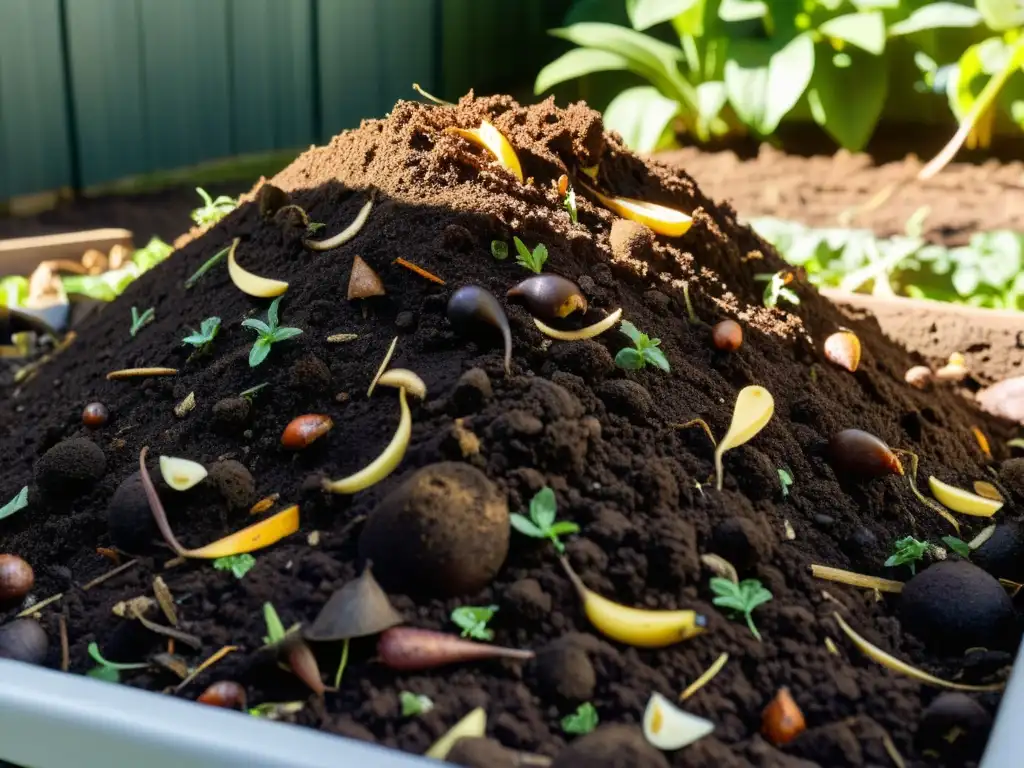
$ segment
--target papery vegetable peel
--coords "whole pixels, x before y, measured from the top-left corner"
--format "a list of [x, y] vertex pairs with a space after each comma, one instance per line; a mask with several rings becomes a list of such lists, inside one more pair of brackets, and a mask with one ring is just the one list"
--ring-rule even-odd
[[651, 695], [645, 710], [643, 720], [643, 732], [646, 739], [652, 746], [663, 751], [674, 751], [687, 746], [714, 732], [715, 725], [710, 721], [684, 711], [675, 705], [660, 693], [655, 692]]
[[596, 197], [605, 207], [624, 218], [643, 224], [658, 234], [674, 237], [680, 237], [692, 227], [692, 218], [684, 212], [668, 207], [631, 198], [607, 196], [588, 186], [581, 184], [579, 185]]
[[186, 491], [198, 484], [207, 476], [207, 471], [203, 465], [190, 460], [162, 455], [159, 459], [159, 465], [162, 477], [171, 488], [177, 491]]
[[424, 753], [425, 757], [432, 758], [436, 760], [444, 761], [456, 742], [463, 738], [479, 738], [485, 736], [487, 720], [486, 713], [482, 707], [478, 707], [466, 715], [438, 740]]
[[353, 221], [343, 230], [333, 237], [318, 241], [306, 239], [302, 242], [307, 248], [317, 251], [326, 251], [341, 246], [356, 236], [365, 224], [374, 202], [373, 194], [363, 205]]
[[486, 149], [493, 155], [500, 165], [514, 175], [522, 183], [524, 178], [519, 159], [514, 149], [505, 136], [492, 124], [483, 119], [478, 129], [447, 128], [447, 132], [460, 136]]

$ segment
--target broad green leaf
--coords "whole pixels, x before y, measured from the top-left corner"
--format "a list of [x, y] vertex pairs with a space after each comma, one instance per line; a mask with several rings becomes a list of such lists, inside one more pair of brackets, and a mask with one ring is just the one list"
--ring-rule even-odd
[[717, 606], [728, 608], [743, 612], [746, 608], [745, 602], [741, 597], [732, 595], [727, 596], [722, 596], [714, 597], [712, 603]]
[[696, 89], [697, 97], [697, 111], [698, 115], [697, 138], [702, 141], [708, 141], [715, 132], [714, 125], [718, 119], [727, 101], [727, 91], [723, 81], [709, 81], [699, 84]]
[[266, 341], [261, 336], [254, 344], [250, 352], [249, 361], [250, 367], [258, 367], [267, 357], [271, 349], [271, 344]]
[[658, 24], [672, 20], [674, 17], [687, 11], [700, 0], [626, 0], [626, 10], [632, 26], [635, 30], [645, 30]]
[[544, 538], [545, 533], [526, 517], [517, 513], [510, 514], [510, 522], [513, 528], [526, 535], [535, 538]]
[[882, 54], [885, 48], [886, 36], [885, 24], [883, 14], [879, 11], [870, 11], [843, 15], [833, 18], [820, 25], [818, 30], [821, 34], [844, 41], [858, 47], [867, 52], [876, 55]]
[[608, 106], [604, 114], [604, 122], [606, 129], [620, 132], [627, 146], [637, 152], [647, 153], [656, 150], [663, 135], [680, 109], [680, 105], [675, 101], [666, 98], [653, 86], [636, 86], [625, 90], [618, 94]]
[[553, 524], [548, 531], [550, 535], [558, 536], [574, 534], [580, 532], [580, 526], [574, 522], [564, 521], [559, 521]]
[[530, 500], [530, 517], [542, 531], [548, 529], [551, 525], [555, 518], [557, 509], [557, 501], [553, 490], [549, 487], [545, 486]]
[[990, 29], [1000, 32], [1024, 25], [1024, 5], [1018, 0], [975, 0], [976, 7]]
[[900, 0], [852, 0], [852, 4], [858, 11], [879, 10], [890, 10], [897, 9], [900, 5]]
[[291, 327], [277, 328], [273, 333], [273, 341], [276, 342], [284, 341], [295, 337], [303, 333], [302, 329]]
[[1022, 269], [1022, 244], [1020, 236], [1010, 231], [997, 231], [986, 233], [979, 233], [971, 238], [971, 247], [978, 252], [977, 265], [983, 282], [998, 289], [1003, 289], [1009, 286], [1015, 277]]
[[811, 36], [805, 33], [799, 35], [780, 49], [777, 41], [737, 40], [730, 45], [724, 73], [725, 83], [730, 103], [742, 121], [762, 135], [768, 135], [775, 131], [781, 120], [796, 104], [807, 88], [815, 68], [815, 51]]
[[262, 335], [271, 333], [271, 329], [268, 324], [260, 320], [253, 318], [248, 318], [242, 321], [241, 325], [246, 328], [249, 328], [256, 331]]
[[627, 320], [628, 321], [622, 321], [620, 325], [619, 330], [631, 340], [635, 344], [639, 343], [644, 334], [639, 331], [634, 324]]
[[963, 120], [970, 111], [975, 101], [992, 75], [1000, 70], [1005, 64], [1010, 53], [1008, 46], [998, 37], [991, 37], [967, 48], [960, 57], [953, 75], [947, 83], [947, 95], [951, 109], [958, 120]]
[[911, 34], [917, 32], [943, 28], [973, 28], [982, 22], [982, 14], [976, 9], [953, 2], [935, 2], [914, 10], [907, 18], [890, 26], [889, 31], [889, 36], [897, 36]]
[[642, 354], [645, 360], [649, 363], [666, 372], [670, 372], [670, 365], [666, 357], [662, 351], [654, 347], [649, 347], [643, 350]]
[[1024, 131], [1024, 71], [1019, 70], [1009, 77], [1000, 91], [998, 98], [999, 105], [1020, 129]]
[[969, 297], [976, 291], [981, 281], [981, 272], [978, 266], [972, 263], [958, 265], [952, 276], [952, 283], [958, 294], [962, 297]]
[[808, 99], [813, 119], [844, 148], [856, 152], [864, 147], [873, 132], [885, 102], [888, 82], [888, 73], [884, 59], [856, 50], [851, 51], [852, 65], [844, 68], [835, 66], [827, 46], [823, 44], [819, 48], [819, 55], [808, 92]]
[[762, 0], [722, 0], [719, 9], [719, 18], [726, 22], [743, 22], [762, 18], [768, 13], [768, 4]]
[[24, 486], [17, 494], [0, 509], [0, 520], [7, 518], [28, 506], [28, 502], [29, 486]]
[[560, 83], [587, 75], [595, 72], [621, 70], [629, 70], [629, 62], [625, 57], [610, 51], [588, 48], [577, 48], [570, 51], [548, 64], [538, 73], [534, 86], [534, 94], [540, 94]]
[[644, 355], [637, 349], [630, 347], [625, 347], [616, 354], [614, 361], [617, 366], [625, 370], [638, 370], [644, 367], [645, 363]]

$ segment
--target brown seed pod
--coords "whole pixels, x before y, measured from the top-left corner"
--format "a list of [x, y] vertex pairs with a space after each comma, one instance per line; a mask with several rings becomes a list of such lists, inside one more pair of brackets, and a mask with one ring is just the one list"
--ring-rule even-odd
[[587, 302], [580, 289], [575, 283], [561, 276], [547, 273], [526, 278], [507, 292], [507, 298], [521, 300], [531, 314], [544, 320], [553, 320], [566, 317], [575, 311], [587, 312]]
[[347, 296], [348, 300], [361, 299], [385, 295], [385, 288], [379, 276], [361, 257], [355, 256], [353, 262], [348, 288]]
[[829, 442], [829, 456], [831, 464], [838, 472], [854, 474], [863, 477], [872, 478], [903, 473], [903, 467], [896, 455], [884, 441], [869, 433], [856, 429], [848, 429], [835, 434]]
[[329, 416], [322, 414], [307, 414], [293, 419], [282, 432], [281, 443], [284, 447], [293, 450], [303, 449], [333, 428], [333, 422]]
[[97, 402], [93, 402], [84, 407], [82, 414], [82, 421], [85, 426], [95, 429], [104, 426], [107, 422], [109, 418], [109, 411], [103, 403]]
[[824, 343], [824, 353], [828, 360], [852, 373], [857, 370], [861, 355], [861, 345], [857, 336], [850, 331], [840, 331], [829, 336]]
[[21, 600], [32, 588], [34, 584], [34, 573], [32, 567], [19, 556], [7, 554], [0, 554], [0, 603], [16, 601]]
[[743, 341], [743, 331], [741, 326], [735, 321], [730, 319], [726, 319], [713, 326], [712, 331], [712, 340], [716, 348], [724, 351], [733, 352], [739, 349]]
[[787, 688], [783, 687], [779, 689], [775, 697], [762, 712], [762, 732], [771, 743], [777, 746], [781, 746], [790, 742], [805, 730], [806, 725], [804, 716]]
[[557, 185], [557, 189], [559, 196], [563, 197], [567, 194], [569, 180], [567, 174], [563, 174], [558, 178]]
[[225, 680], [211, 684], [198, 698], [196, 702], [228, 709], [245, 709], [247, 698], [245, 688], [236, 682]]
[[498, 329], [503, 337], [505, 348], [505, 369], [507, 374], [510, 369], [512, 343], [511, 332], [507, 315], [494, 295], [481, 287], [473, 285], [468, 285], [460, 288], [453, 293], [447, 305], [447, 315], [449, 320], [459, 333], [471, 334], [477, 331], [482, 323]]

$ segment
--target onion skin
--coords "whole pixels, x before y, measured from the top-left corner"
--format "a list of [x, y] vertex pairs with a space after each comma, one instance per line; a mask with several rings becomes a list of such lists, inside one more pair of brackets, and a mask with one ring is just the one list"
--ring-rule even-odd
[[325, 434], [333, 428], [333, 422], [328, 415], [321, 414], [307, 414], [296, 418], [289, 423], [282, 434], [281, 443], [286, 449], [299, 450], [304, 448]]
[[16, 555], [2, 554], [0, 558], [0, 603], [19, 601], [27, 595], [34, 585], [34, 573], [32, 567], [24, 560]]
[[542, 274], [525, 279], [507, 292], [507, 298], [521, 300], [531, 314], [544, 320], [554, 320], [566, 317], [576, 311], [587, 312], [587, 302], [580, 289], [574, 282], [558, 275], [550, 274]]
[[244, 687], [237, 682], [224, 680], [212, 684], [197, 698], [197, 702], [208, 705], [229, 709], [239, 709], [243, 711], [246, 707], [247, 697]]
[[460, 333], [472, 332], [474, 324], [485, 323], [499, 329], [504, 339], [505, 349], [504, 364], [506, 373], [510, 373], [512, 343], [511, 332], [507, 315], [495, 296], [480, 286], [468, 285], [460, 288], [453, 293], [447, 305], [447, 317]]
[[876, 478], [891, 475], [903, 475], [903, 468], [899, 460], [885, 442], [870, 433], [855, 429], [847, 429], [836, 434], [830, 439], [828, 451], [831, 465], [839, 472], [848, 473], [867, 478]]
[[404, 627], [394, 627], [380, 634], [377, 647], [378, 655], [385, 666], [398, 671], [416, 671], [430, 669], [451, 664], [499, 658], [526, 660], [534, 658], [535, 654], [531, 651], [513, 649], [465, 640], [457, 636], [423, 629]]

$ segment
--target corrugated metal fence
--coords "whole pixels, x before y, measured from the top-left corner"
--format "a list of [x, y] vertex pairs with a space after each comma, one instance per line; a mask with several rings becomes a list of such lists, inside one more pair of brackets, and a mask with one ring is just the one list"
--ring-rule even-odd
[[111, 180], [241, 154], [297, 147], [321, 141], [365, 117], [384, 115], [398, 98], [412, 98], [412, 81], [452, 99], [471, 87], [491, 91], [529, 84], [539, 67], [552, 56], [552, 43], [544, 31], [559, 24], [569, 0], [133, 0], [0, 0], [0, 199], [63, 187], [84, 188]]

